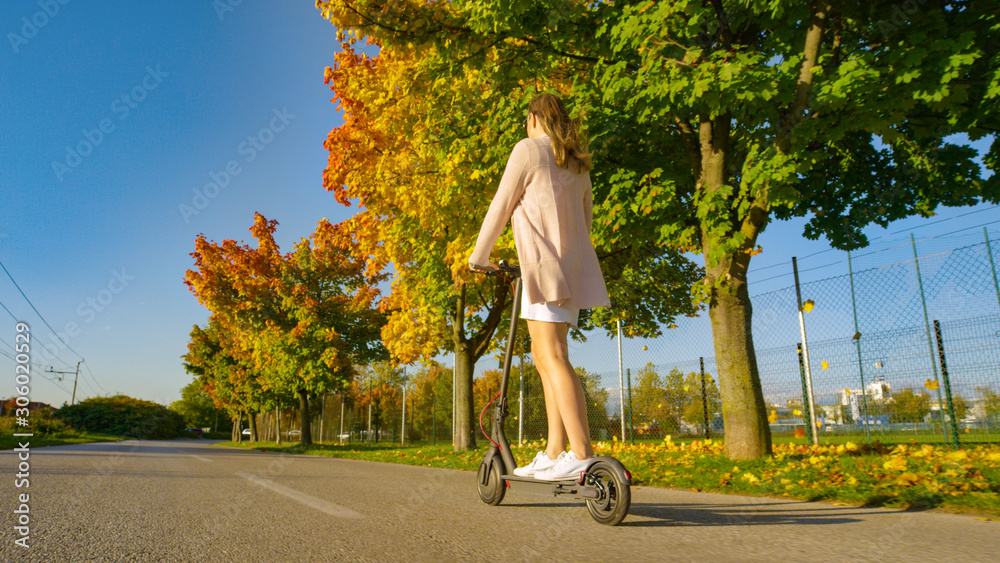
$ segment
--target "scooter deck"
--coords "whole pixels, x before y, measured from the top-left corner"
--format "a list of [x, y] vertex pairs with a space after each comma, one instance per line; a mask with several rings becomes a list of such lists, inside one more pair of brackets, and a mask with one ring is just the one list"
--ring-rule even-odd
[[599, 497], [598, 492], [591, 487], [580, 485], [579, 480], [574, 478], [554, 481], [545, 481], [529, 477], [513, 475], [504, 475], [500, 478], [507, 482], [510, 489], [519, 492], [558, 496], [567, 496], [578, 499], [595, 499]]

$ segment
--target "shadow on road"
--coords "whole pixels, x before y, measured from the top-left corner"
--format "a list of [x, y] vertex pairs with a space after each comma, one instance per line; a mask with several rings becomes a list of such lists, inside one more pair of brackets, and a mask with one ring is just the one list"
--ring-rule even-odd
[[[637, 527], [678, 526], [815, 525], [836, 525], [861, 521], [858, 517], [865, 514], [861, 509], [850, 507], [832, 507], [827, 505], [803, 502], [763, 502], [748, 504], [632, 504], [629, 517], [620, 525]], [[649, 518], [636, 521], [635, 517]]]

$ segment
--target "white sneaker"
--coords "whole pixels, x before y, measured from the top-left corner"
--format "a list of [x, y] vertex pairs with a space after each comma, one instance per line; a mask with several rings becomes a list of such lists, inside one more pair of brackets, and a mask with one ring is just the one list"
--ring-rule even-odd
[[536, 472], [533, 476], [537, 479], [547, 481], [553, 481], [571, 479], [578, 479], [581, 472], [585, 470], [592, 460], [580, 460], [572, 450], [561, 456], [551, 468], [543, 471]]
[[556, 465], [566, 454], [565, 450], [554, 460], [550, 459], [545, 451], [539, 451], [533, 460], [527, 466], [514, 468], [514, 475], [527, 477], [535, 475], [537, 472], [548, 469]]

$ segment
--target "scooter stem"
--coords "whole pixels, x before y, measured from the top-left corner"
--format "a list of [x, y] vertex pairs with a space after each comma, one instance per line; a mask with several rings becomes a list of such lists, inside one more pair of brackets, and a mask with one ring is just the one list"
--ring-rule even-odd
[[500, 385], [500, 397], [496, 405], [492, 428], [493, 440], [500, 445], [500, 454], [504, 464], [506, 473], [511, 473], [517, 466], [510, 449], [509, 443], [503, 431], [503, 426], [507, 413], [507, 395], [510, 372], [516, 337], [521, 302], [522, 279], [518, 275], [515, 280], [510, 329], [508, 335]]

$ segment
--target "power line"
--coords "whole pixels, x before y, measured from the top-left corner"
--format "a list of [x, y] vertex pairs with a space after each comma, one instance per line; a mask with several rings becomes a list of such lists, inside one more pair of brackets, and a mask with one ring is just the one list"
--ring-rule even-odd
[[94, 383], [99, 387], [106, 393], [111, 393], [101, 385], [93, 374], [92, 370], [89, 368], [89, 364], [85, 358], [83, 364]]
[[66, 347], [80, 358], [83, 359], [83, 356], [77, 352], [71, 347], [69, 345], [47, 321], [33, 304], [23, 291], [0, 260], [0, 268], [2, 268], [8, 277], [23, 297], [42, 321], [57, 338], [66, 345]]
[[[43, 347], [46, 351], [53, 358], [58, 360], [63, 363], [66, 367], [70, 367], [72, 365], [56, 355], [52, 353], [47, 349]], [[12, 344], [8, 343], [2, 339], [0, 339], [0, 343], [6, 344], [8, 346], [13, 350], [16, 350]]]
[[[978, 225], [967, 227], [946, 233], [927, 237], [919, 240], [918, 242], [940, 238], [960, 232], [984, 227], [993, 224], [1000, 223], [1000, 219]], [[907, 241], [905, 244], [901, 244], [894, 246], [877, 250], [853, 257], [858, 258], [870, 256], [904, 246], [910, 246], [911, 243]], [[845, 262], [845, 258], [837, 261], [814, 267], [804, 270], [800, 270], [800, 273], [811, 271], [824, 268]], [[794, 275], [790, 272], [780, 274], [761, 280], [755, 280], [751, 283], [757, 284], [787, 276]], [[778, 266], [787, 266], [787, 263], [783, 264], [777, 264], [766, 268]], [[812, 255], [814, 255], [834, 249], [828, 249]], [[895, 235], [900, 233], [891, 233]]]
[[[877, 240], [929, 226], [974, 214], [997, 209], [1000, 205], [995, 205], [989, 207], [960, 214], [950, 217], [885, 234], [871, 240]], [[833, 248], [827, 248], [799, 258], [799, 262], [820, 254], [837, 250]], [[749, 271], [747, 274], [787, 265], [783, 263], [779, 263], [754, 269]], [[947, 235], [935, 235], [933, 238]], [[873, 254], [881, 251], [876, 251], [868, 254]]]
[[[36, 369], [35, 375], [41, 374], [43, 378], [59, 388], [68, 394], [71, 392], [56, 381], [61, 381], [61, 379], [53, 378], [45, 375], [43, 370], [41, 370], [39, 365], [33, 362], [28, 365], [34, 366]], [[16, 358], [5, 351], [0, 350], [0, 354], [7, 357], [16, 362]]]
[[20, 322], [20, 319], [19, 319], [5, 306], [1, 300], [0, 302], [0, 307], [2, 307], [11, 317], [11, 318], [15, 320], [15, 322]]

